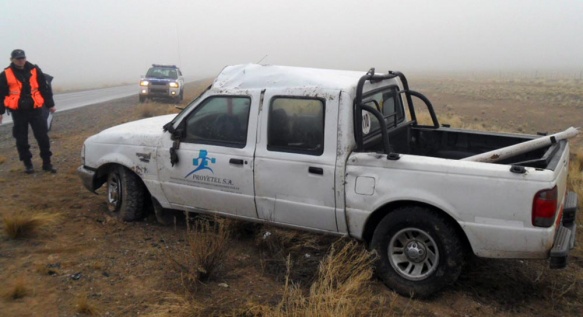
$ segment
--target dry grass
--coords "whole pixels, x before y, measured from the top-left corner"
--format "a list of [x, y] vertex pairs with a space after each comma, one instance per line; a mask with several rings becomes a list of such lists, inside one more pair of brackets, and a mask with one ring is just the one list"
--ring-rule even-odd
[[6, 157], [4, 156], [0, 156], [0, 164], [2, 164], [6, 162]]
[[[499, 132], [523, 132], [527, 128], [524, 126], [519, 126], [516, 131], [509, 131], [493, 124], [486, 122], [480, 122], [480, 119], [476, 118], [472, 120], [467, 120], [461, 116], [457, 115], [450, 111], [437, 114], [438, 121], [440, 125], [447, 124], [454, 128], [480, 131]], [[417, 121], [420, 125], [432, 125], [433, 123], [430, 116], [428, 111], [420, 111], [416, 113]], [[447, 105], [444, 107], [451, 107], [451, 105]]]
[[3, 216], [4, 231], [10, 239], [15, 239], [31, 237], [45, 230], [58, 222], [61, 214], [44, 212], [15, 212], [17, 213], [8, 214]]
[[18, 277], [20, 278], [15, 279], [12, 283], [7, 286], [2, 286], [3, 290], [1, 294], [4, 299], [9, 300], [15, 300], [20, 299], [30, 294], [30, 292], [27, 286], [27, 281], [22, 277]]
[[87, 295], [88, 294], [80, 294], [75, 300], [75, 309], [77, 313], [91, 316], [95, 316], [100, 314], [100, 311], [95, 304], [90, 301]]
[[[288, 256], [288, 271], [284, 289], [284, 293], [281, 302], [275, 307], [270, 307], [259, 305], [248, 307], [244, 315], [249, 316], [284, 316], [288, 317], [321, 316], [376, 316], [407, 315], [407, 308], [397, 309], [386, 296], [374, 293], [370, 288], [373, 271], [374, 254], [370, 253], [360, 244], [354, 241], [339, 240], [332, 245], [329, 252], [319, 265], [317, 278], [311, 286], [307, 295], [305, 295], [300, 285], [292, 283], [289, 279], [292, 269], [291, 261]], [[398, 296], [394, 295], [393, 300]]]
[[[583, 150], [574, 150], [571, 155], [571, 159], [569, 169], [569, 188], [577, 193], [579, 197], [583, 197]], [[583, 210], [583, 200], [579, 200], [579, 206], [580, 210]]]
[[365, 315], [380, 315], [380, 312], [369, 310], [376, 304], [384, 305], [384, 298], [375, 300], [367, 286], [372, 276], [372, 265], [374, 258], [371, 254], [367, 253], [363, 247], [353, 242], [346, 243], [341, 249], [337, 250], [341, 242], [337, 242], [331, 248], [329, 255], [320, 263], [318, 277], [310, 288], [308, 297], [304, 296], [300, 288], [290, 284], [287, 280], [284, 295], [277, 312], [287, 316], [354, 316], [358, 314]]
[[[262, 251], [260, 262], [263, 270], [277, 279], [283, 279], [288, 271], [288, 278], [295, 282], [311, 283], [314, 279], [316, 275], [318, 265], [326, 254], [330, 246], [337, 238], [332, 236], [324, 236], [307, 232], [300, 231], [269, 226], [263, 226], [255, 238], [256, 244]], [[292, 265], [294, 269], [290, 271], [288, 265]]]
[[[287, 262], [287, 270], [282, 298], [278, 304], [270, 305], [248, 302], [228, 313], [219, 316], [240, 316], [257, 317], [261, 316], [286, 317], [302, 317], [370, 316], [404, 316], [409, 314], [410, 306], [398, 306], [394, 303], [399, 297], [398, 295], [388, 296], [376, 293], [371, 289], [373, 270], [374, 254], [367, 251], [363, 245], [351, 240], [339, 240], [330, 247], [328, 252], [318, 266], [317, 277], [310, 287], [306, 294], [302, 286], [291, 281], [290, 277], [295, 269], [289, 256]], [[163, 304], [155, 305], [148, 316], [153, 317], [178, 316], [203, 316], [206, 308], [199, 303], [196, 297], [175, 295], [165, 297]]]
[[[579, 208], [576, 221], [578, 227], [582, 227], [580, 226], [583, 225], [583, 150], [573, 150], [571, 157], [569, 168], [569, 174], [568, 185], [569, 189], [575, 192], [579, 198], [578, 203], [578, 208]], [[573, 249], [573, 254], [583, 258], [583, 251], [580, 247]], [[583, 235], [579, 234], [577, 236], [577, 243], [579, 246], [583, 245]]]
[[103, 261], [96, 261], [92, 263], [91, 267], [95, 270], [102, 270], [106, 267], [106, 263]]
[[56, 275], [61, 273], [60, 267], [60, 263], [52, 264], [37, 263], [36, 265], [35, 263], [36, 272], [42, 275]]
[[211, 280], [218, 276], [224, 267], [231, 239], [230, 225], [231, 221], [227, 219], [215, 217], [211, 219], [205, 218], [196, 219], [194, 224], [187, 229], [186, 238], [186, 248], [180, 256], [182, 258], [171, 257], [171, 259], [183, 276], [183, 284], [188, 290], [196, 289], [197, 283]]
[[203, 315], [204, 306], [200, 305], [194, 298], [188, 298], [188, 297], [170, 293], [163, 297], [163, 303], [154, 305], [151, 308], [151, 312], [145, 315], [147, 317], [201, 317], [205, 315]]
[[179, 109], [175, 107], [175, 105], [164, 104], [154, 103], [146, 103], [138, 105], [137, 109], [138, 114], [137, 117], [142, 118], [147, 118], [152, 117], [179, 112]]
[[[435, 85], [433, 89], [435, 93], [443, 93], [466, 97], [473, 99], [484, 100], [511, 100], [522, 103], [532, 100], [536, 100], [551, 104], [555, 104], [561, 106], [570, 106], [583, 107], [583, 87], [580, 80], [571, 79], [557, 80], [553, 80], [541, 78], [504, 79], [495, 77], [485, 78], [457, 78], [449, 76], [439, 81], [439, 85]], [[423, 80], [415, 81], [416, 84], [422, 84]]]

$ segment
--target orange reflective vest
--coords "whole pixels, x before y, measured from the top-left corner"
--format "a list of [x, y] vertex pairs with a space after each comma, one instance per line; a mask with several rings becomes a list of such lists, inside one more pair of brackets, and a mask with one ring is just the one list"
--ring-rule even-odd
[[[18, 110], [19, 101], [22, 90], [22, 83], [16, 79], [14, 72], [10, 67], [5, 70], [9, 91], [9, 95], [5, 97], [4, 102], [5, 107], [12, 110]], [[31, 96], [34, 102], [34, 108], [41, 108], [44, 104], [44, 99], [39, 91], [39, 87], [37, 73], [37, 69], [33, 68], [31, 71], [30, 83], [31, 91]]]

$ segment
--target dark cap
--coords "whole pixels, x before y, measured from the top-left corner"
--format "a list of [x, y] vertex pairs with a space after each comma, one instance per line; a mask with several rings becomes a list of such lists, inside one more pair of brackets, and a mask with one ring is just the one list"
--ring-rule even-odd
[[19, 49], [16, 49], [12, 51], [11, 56], [12, 59], [19, 58], [25, 58], [25, 52], [23, 50]]

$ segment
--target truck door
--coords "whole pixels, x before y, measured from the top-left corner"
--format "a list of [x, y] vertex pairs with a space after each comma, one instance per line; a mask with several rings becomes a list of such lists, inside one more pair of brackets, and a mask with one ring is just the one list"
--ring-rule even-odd
[[245, 95], [226, 95], [210, 96], [200, 102], [189, 114], [182, 116], [181, 122], [176, 123], [181, 136], [176, 152], [179, 162], [172, 166], [169, 150], [174, 143], [169, 134], [164, 137], [158, 152], [158, 171], [163, 192], [173, 208], [195, 211], [210, 211], [248, 218], [257, 218], [254, 198], [253, 175], [253, 154], [255, 147], [259, 92], [257, 96]]
[[338, 230], [335, 213], [335, 171], [338, 91], [325, 96], [311, 97], [305, 96], [306, 92], [302, 90], [295, 91], [287, 90], [266, 90], [259, 118], [261, 127], [258, 136], [258, 141], [255, 156], [255, 188], [258, 217], [268, 221], [306, 228], [312, 228], [334, 232]]

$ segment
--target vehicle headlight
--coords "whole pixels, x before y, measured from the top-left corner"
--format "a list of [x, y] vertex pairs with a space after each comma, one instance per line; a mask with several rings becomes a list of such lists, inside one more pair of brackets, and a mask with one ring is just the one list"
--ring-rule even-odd
[[140, 86], [147, 86], [149, 85], [149, 81], [145, 80], [141, 80], [143, 81], [140, 81]]
[[169, 87], [174, 88], [179, 88], [179, 83], [177, 82], [170, 82], [169, 85]]

